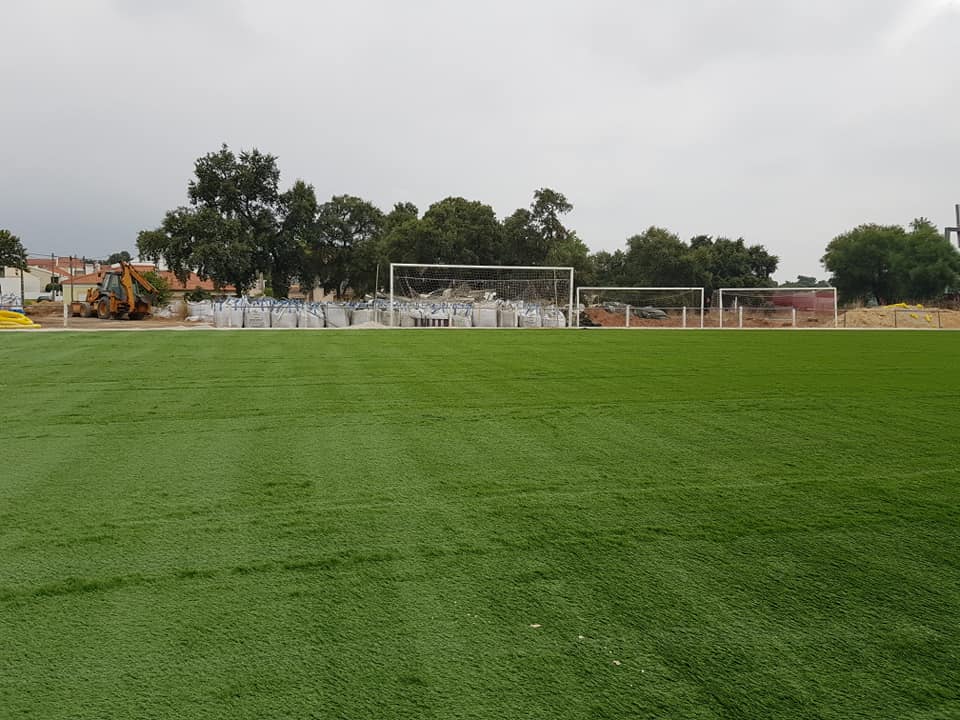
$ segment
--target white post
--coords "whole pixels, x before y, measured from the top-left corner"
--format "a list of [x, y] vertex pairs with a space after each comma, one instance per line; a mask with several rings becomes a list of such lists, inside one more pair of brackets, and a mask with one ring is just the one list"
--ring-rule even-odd
[[[574, 303], [574, 271], [572, 267], [570, 269], [569, 292], [569, 314], [567, 322], [567, 327], [574, 327], [573, 313], [575, 312]], [[577, 322], [579, 325], [579, 307], [576, 308], [577, 314]]]
[[839, 327], [838, 309], [837, 296], [837, 291], [835, 287], [833, 290], [834, 308], [835, 328]]
[[682, 326], [685, 330], [687, 327], [687, 307], [684, 305], [682, 309]]
[[792, 327], [795, 328], [797, 327], [797, 312], [796, 307], [792, 307]]
[[625, 318], [625, 327], [628, 328], [630, 327], [630, 305], [626, 305]]
[[705, 317], [705, 292], [702, 287], [700, 291], [701, 296], [700, 301], [700, 329], [704, 329]]
[[394, 264], [390, 263], [390, 282], [389, 303], [390, 321], [389, 326], [394, 328], [395, 324], [394, 301]]
[[576, 303], [577, 310], [576, 314], [575, 325], [573, 319], [570, 320], [570, 325], [579, 328], [580, 326], [579, 312], [580, 302], [580, 288], [577, 288]]
[[68, 305], [64, 297], [63, 302], [63, 324], [64, 328], [68, 328]]
[[743, 310], [742, 306], [738, 306], [737, 311], [738, 309], [739, 327], [741, 330], [743, 327]]
[[723, 321], [724, 317], [723, 314], [724, 310], [723, 301], [723, 291], [721, 288], [719, 291], [719, 326], [722, 330], [723, 326]]

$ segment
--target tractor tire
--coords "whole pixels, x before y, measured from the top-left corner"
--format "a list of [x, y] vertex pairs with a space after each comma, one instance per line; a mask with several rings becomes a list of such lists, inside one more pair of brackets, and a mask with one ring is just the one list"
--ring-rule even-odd
[[110, 304], [108, 299], [101, 299], [97, 306], [97, 316], [103, 320], [111, 319]]

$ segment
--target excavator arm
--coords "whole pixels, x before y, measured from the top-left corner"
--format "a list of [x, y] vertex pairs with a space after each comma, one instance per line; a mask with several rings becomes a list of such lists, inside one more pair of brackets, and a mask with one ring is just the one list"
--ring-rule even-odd
[[156, 300], [158, 291], [143, 275], [132, 266], [125, 262], [121, 262], [121, 282], [127, 294], [127, 301], [132, 307], [135, 300], [142, 300], [151, 306]]

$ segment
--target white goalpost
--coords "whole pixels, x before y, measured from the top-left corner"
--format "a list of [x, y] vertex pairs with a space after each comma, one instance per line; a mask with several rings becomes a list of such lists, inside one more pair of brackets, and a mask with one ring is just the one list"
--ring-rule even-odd
[[577, 288], [577, 327], [615, 327], [632, 328], [655, 327], [704, 328], [705, 303], [703, 287], [595, 287], [585, 286]]
[[570, 327], [573, 323], [574, 272], [573, 267], [469, 265], [390, 263], [389, 326], [396, 327]]
[[811, 327], [838, 326], [837, 288], [829, 287], [795, 288], [779, 287], [775, 288], [721, 288], [715, 294], [714, 306], [719, 312], [719, 327], [755, 328], [770, 327]]

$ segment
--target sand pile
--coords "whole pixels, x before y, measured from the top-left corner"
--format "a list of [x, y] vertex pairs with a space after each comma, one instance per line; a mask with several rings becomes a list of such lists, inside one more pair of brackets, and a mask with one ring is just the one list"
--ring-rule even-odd
[[949, 328], [960, 329], [960, 311], [949, 309], [927, 308], [921, 305], [913, 306], [902, 304], [901, 305], [845, 310], [840, 313], [840, 327], [855, 328], [905, 328], [928, 329]]

